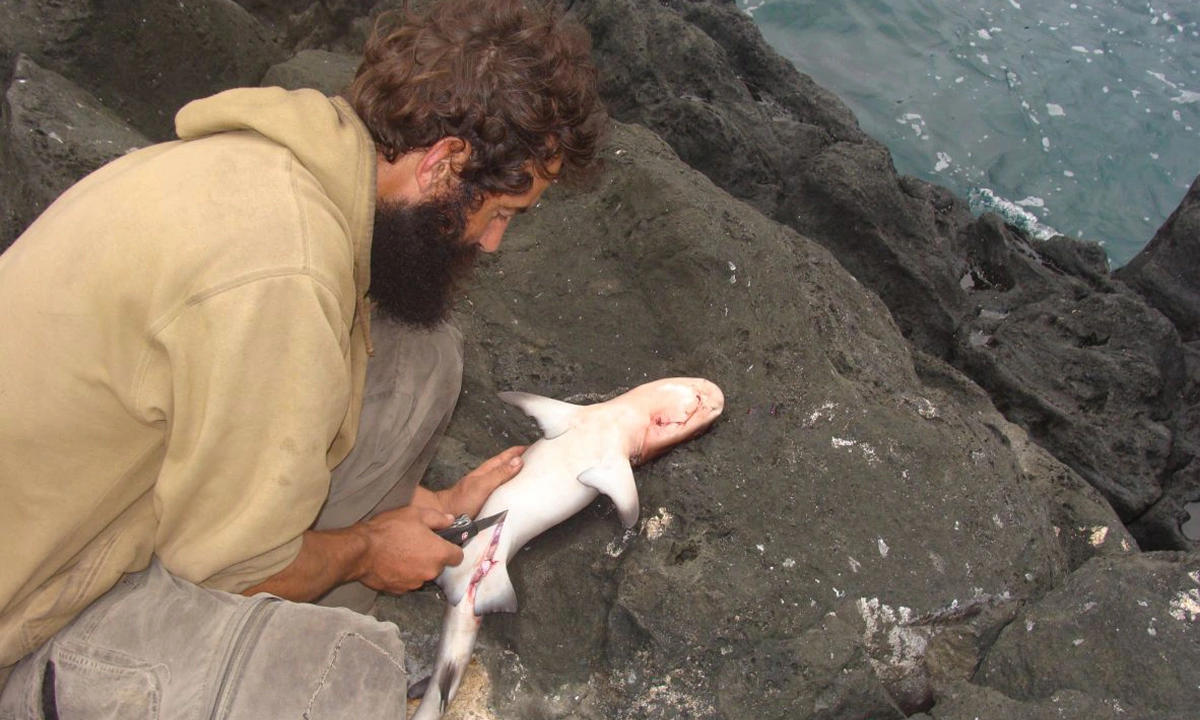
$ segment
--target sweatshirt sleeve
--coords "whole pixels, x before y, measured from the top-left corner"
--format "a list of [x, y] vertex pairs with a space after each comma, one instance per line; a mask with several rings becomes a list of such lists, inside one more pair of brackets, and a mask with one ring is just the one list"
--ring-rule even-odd
[[314, 520], [328, 494], [330, 478], [326, 452], [347, 415], [351, 394], [349, 334], [335, 294], [307, 274], [286, 273], [250, 280], [195, 301], [156, 334], [162, 352], [159, 371], [169, 401], [165, 458], [153, 497], [159, 522], [154, 549], [169, 572], [195, 583], [235, 592], [260, 582], [287, 566], [299, 552], [301, 536]]

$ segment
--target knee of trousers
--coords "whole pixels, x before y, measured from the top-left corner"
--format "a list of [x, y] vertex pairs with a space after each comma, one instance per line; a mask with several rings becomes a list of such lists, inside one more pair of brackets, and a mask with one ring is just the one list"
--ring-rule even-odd
[[446, 322], [429, 332], [425, 342], [435, 350], [428, 355], [434, 361], [416, 371], [427, 373], [431, 385], [447, 388], [447, 400], [451, 406], [456, 402], [461, 388], [464, 362], [463, 357], [463, 337], [461, 331], [453, 324]]
[[385, 317], [372, 324], [372, 337], [376, 353], [368, 362], [366, 396], [372, 396], [380, 388], [390, 388], [398, 380], [402, 383], [437, 395], [439, 405], [448, 402], [452, 406], [460, 391], [463, 369], [463, 339], [460, 329], [447, 321], [430, 330], [414, 329]]

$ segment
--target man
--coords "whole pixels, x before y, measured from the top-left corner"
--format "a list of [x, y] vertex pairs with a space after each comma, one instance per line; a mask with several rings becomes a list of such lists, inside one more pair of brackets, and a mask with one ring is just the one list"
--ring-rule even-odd
[[[379, 676], [374, 692], [395, 695], [399, 640], [368, 617], [276, 602], [255, 625], [264, 595], [369, 608], [375, 593], [411, 591], [462, 559], [461, 549], [434, 534], [460, 513], [475, 514], [493, 489], [519, 471], [521, 448], [510, 448], [440, 494], [416, 486], [458, 395], [462, 363], [459, 333], [443, 321], [477, 251], [495, 252], [512, 217], [532, 208], [551, 181], [582, 178], [593, 165], [605, 121], [583, 31], [551, 9], [526, 8], [516, 0], [442, 0], [424, 13], [377, 26], [355, 79], [343, 99], [277, 89], [239, 89], [190, 103], [175, 118], [179, 140], [135, 152], [100, 169], [67, 191], [0, 257], [0, 680], [0, 717], [53, 717], [67, 705], [93, 717], [112, 697], [182, 716], [220, 706], [289, 714], [279, 697], [303, 695], [305, 714], [320, 700], [335, 709], [382, 706], [356, 679]], [[269, 657], [287, 658], [285, 687], [239, 685], [243, 678], [281, 672], [278, 661], [253, 674], [245, 669]], [[355, 666], [348, 638], [371, 638]], [[339, 689], [336, 668], [352, 679]]]

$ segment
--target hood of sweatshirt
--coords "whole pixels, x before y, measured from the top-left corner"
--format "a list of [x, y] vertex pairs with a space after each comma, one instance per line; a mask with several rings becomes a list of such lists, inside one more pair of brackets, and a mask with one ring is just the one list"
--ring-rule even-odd
[[[376, 192], [375, 181], [376, 150], [367, 128], [342, 98], [330, 98], [315, 90], [306, 89], [291, 91], [273, 87], [232, 89], [188, 104], [176, 114], [176, 131], [179, 138], [186, 140], [229, 131], [247, 130], [255, 132], [290, 150], [304, 167], [322, 184], [328, 196], [344, 213], [351, 229], [355, 262], [354, 279], [360, 301], [368, 291], [370, 278], [370, 255]], [[370, 178], [369, 182], [350, 182], [352, 178]]]

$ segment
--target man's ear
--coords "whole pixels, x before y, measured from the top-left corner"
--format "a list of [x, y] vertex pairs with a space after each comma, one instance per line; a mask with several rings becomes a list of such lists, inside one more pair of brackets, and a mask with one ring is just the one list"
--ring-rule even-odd
[[437, 141], [425, 151], [418, 164], [416, 177], [421, 195], [427, 197], [432, 193], [438, 193], [451, 182], [453, 178], [457, 178], [470, 156], [471, 151], [469, 143], [457, 137], [446, 137]]

